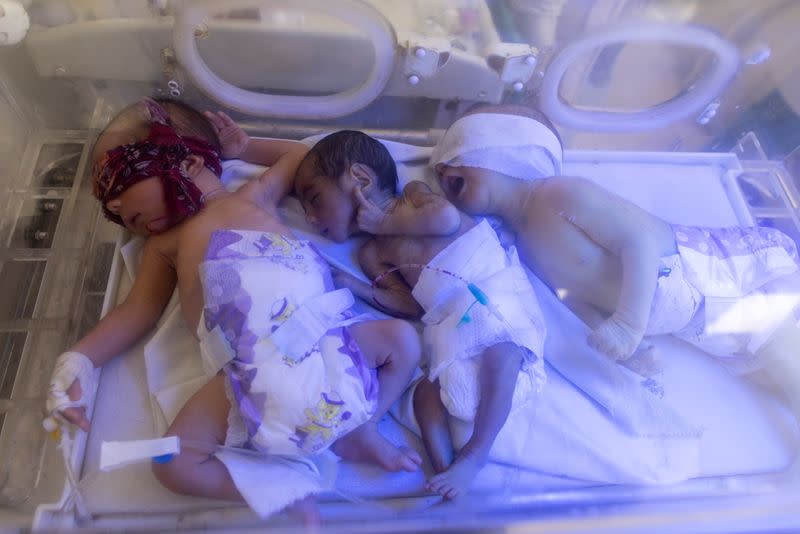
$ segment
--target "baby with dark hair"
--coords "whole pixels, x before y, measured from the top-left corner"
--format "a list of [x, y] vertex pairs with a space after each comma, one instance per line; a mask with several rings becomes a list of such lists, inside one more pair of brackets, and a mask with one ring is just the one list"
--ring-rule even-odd
[[[458, 211], [453, 205], [422, 182], [413, 181], [397, 196], [397, 170], [390, 154], [380, 142], [358, 131], [339, 131], [321, 140], [312, 148], [299, 167], [294, 188], [305, 210], [308, 221], [321, 233], [339, 242], [360, 231], [372, 236], [358, 251], [359, 264], [376, 287], [344, 274], [334, 275], [338, 285], [349, 289], [383, 311], [401, 317], [422, 317], [426, 376], [417, 383], [413, 394], [414, 410], [426, 449], [437, 474], [428, 481], [428, 489], [451, 499], [464, 492], [488, 459], [489, 451], [511, 410], [522, 406], [537, 395], [545, 379], [542, 358], [545, 330], [535, 296], [514, 249], [504, 250], [490, 225]], [[447, 418], [456, 417], [475, 425], [470, 438], [455, 455]]]
[[[146, 238], [139, 271], [128, 296], [56, 362], [48, 399], [48, 412], [87, 431], [86, 395], [93, 390], [94, 370], [138, 341], [155, 326], [176, 286], [187, 325], [197, 335], [208, 382], [186, 403], [166, 433], [212, 448], [221, 445], [298, 458], [313, 456], [330, 447], [343, 458], [369, 462], [392, 471], [415, 471], [422, 460], [414, 450], [392, 446], [377, 430], [377, 423], [408, 385], [420, 355], [419, 339], [412, 326], [402, 320], [360, 321], [349, 309], [354, 299], [348, 291], [334, 291], [329, 268], [306, 241], [297, 240], [278, 217], [277, 204], [290, 190], [297, 166], [307, 150], [300, 142], [250, 138], [224, 113], [203, 115], [183, 104], [146, 99], [119, 114], [99, 137], [92, 153], [94, 191], [108, 219]], [[185, 447], [167, 463], [153, 463], [154, 475], [167, 487], [179, 493], [250, 502], [261, 497], [239, 492], [235, 479], [220, 459], [204, 451]], [[271, 166], [262, 176], [229, 193], [220, 180], [220, 155]], [[298, 495], [273, 491], [275, 509], [290, 504]]]

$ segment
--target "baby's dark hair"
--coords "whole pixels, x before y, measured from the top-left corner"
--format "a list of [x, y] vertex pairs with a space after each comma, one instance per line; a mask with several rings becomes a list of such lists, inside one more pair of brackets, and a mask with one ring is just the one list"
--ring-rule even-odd
[[563, 142], [556, 128], [544, 113], [532, 107], [518, 104], [476, 104], [465, 112], [463, 116], [479, 113], [498, 113], [521, 116], [529, 118], [541, 123], [549, 129], [557, 138], [563, 149]]
[[299, 167], [298, 174], [311, 173], [316, 176], [323, 175], [337, 179], [354, 163], [360, 163], [369, 166], [377, 176], [377, 186], [381, 191], [394, 195], [396, 191], [398, 180], [396, 164], [389, 152], [381, 142], [362, 132], [351, 130], [342, 130], [329, 135], [317, 142], [304, 158]]
[[212, 124], [201, 112], [189, 105], [181, 101], [163, 98], [155, 98], [154, 100], [164, 107], [168, 113], [173, 126], [176, 132], [183, 137], [193, 137], [205, 141], [217, 152], [221, 152], [221, 144], [218, 136]]
[[[221, 144], [214, 128], [210, 122], [202, 113], [186, 103], [176, 100], [164, 98], [154, 98], [154, 100], [166, 110], [175, 132], [182, 137], [192, 137], [207, 142], [216, 152], [221, 153]], [[150, 123], [142, 113], [141, 104], [137, 103], [127, 107], [117, 114], [107, 125], [103, 133], [113, 130], [129, 132], [131, 135], [130, 142], [136, 142], [142, 140], [148, 135]]]

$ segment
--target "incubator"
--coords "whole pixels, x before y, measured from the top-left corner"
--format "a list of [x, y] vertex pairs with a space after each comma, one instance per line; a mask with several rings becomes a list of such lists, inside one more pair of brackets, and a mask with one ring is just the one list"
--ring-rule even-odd
[[[405, 179], [431, 180], [430, 153], [449, 125], [477, 103], [511, 103], [538, 108], [555, 123], [564, 147], [564, 174], [585, 177], [672, 223], [711, 227], [761, 225], [776, 228], [800, 244], [800, 2], [793, 0], [118, 0], [0, 0], [0, 469], [0, 526], [24, 531], [204, 529], [302, 528], [282, 514], [263, 520], [246, 505], [175, 495], [156, 482], [148, 461], [102, 470], [104, 443], [159, 439], [173, 416], [171, 405], [197, 377], [188, 372], [196, 341], [181, 323], [173, 301], [153, 333], [102, 369], [91, 407], [92, 431], [76, 433], [65, 455], [57, 436], [41, 426], [54, 360], [125, 296], [137, 271], [137, 244], [127, 232], [106, 221], [92, 193], [90, 152], [99, 133], [118, 111], [145, 96], [182, 100], [201, 110], [225, 110], [252, 136], [302, 140], [341, 129], [360, 129], [386, 142]], [[425, 473], [386, 473], [345, 462], [338, 465], [331, 490], [319, 497], [324, 529], [332, 532], [466, 530], [593, 532], [751, 532], [800, 530], [800, 469], [796, 465], [800, 431], [786, 399], [750, 375], [667, 335], [656, 340], [663, 368], [654, 380], [630, 378], [596, 387], [605, 375], [579, 360], [554, 362], [546, 386], [558, 400], [531, 409], [532, 418], [511, 417], [509, 437], [463, 499], [447, 503], [423, 490]], [[291, 200], [282, 214], [299, 235], [312, 239], [331, 263], [356, 275], [352, 243], [334, 244], [314, 234]], [[403, 420], [409, 406], [397, 406], [380, 426], [391, 441], [420, 449], [419, 439]], [[679, 419], [674, 436], [652, 435], [654, 413]], [[545, 350], [571, 355], [582, 338], [556, 335]], [[230, 182], [252, 178], [260, 170], [239, 162], [224, 164]], [[558, 300], [543, 298], [544, 316], [563, 317]], [[563, 330], [580, 328], [573, 316]]]

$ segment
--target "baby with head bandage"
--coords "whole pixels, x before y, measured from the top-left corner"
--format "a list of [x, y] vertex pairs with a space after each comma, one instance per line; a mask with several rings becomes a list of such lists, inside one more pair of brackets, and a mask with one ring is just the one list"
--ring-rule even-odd
[[764, 368], [788, 396], [800, 418], [800, 370], [795, 357], [800, 335], [797, 319], [800, 315], [800, 263], [794, 240], [775, 229], [763, 227], [701, 228], [672, 225], [587, 179], [561, 176], [561, 145], [546, 119], [533, 109], [516, 107], [493, 107], [470, 114], [454, 122], [434, 151], [431, 160], [445, 195], [457, 207], [473, 215], [496, 216], [514, 233], [523, 263], [535, 272], [588, 326], [587, 344], [619, 361], [638, 355], [631, 368], [652, 360], [654, 347], [642, 339], [649, 335], [672, 334], [719, 358], [735, 369]]
[[481, 108], [460, 118], [447, 131], [432, 153], [431, 164], [438, 169], [442, 166], [479, 168], [492, 171], [523, 180], [531, 180], [561, 174], [563, 153], [560, 139], [547, 119], [533, 110], [518, 106]]
[[546, 117], [531, 108], [520, 106], [489, 106], [463, 116], [450, 127], [434, 149], [431, 158], [431, 164], [436, 170], [443, 191], [454, 204], [468, 213], [487, 215], [488, 187], [497, 175], [528, 181], [559, 175], [562, 168], [563, 153], [560, 138]]

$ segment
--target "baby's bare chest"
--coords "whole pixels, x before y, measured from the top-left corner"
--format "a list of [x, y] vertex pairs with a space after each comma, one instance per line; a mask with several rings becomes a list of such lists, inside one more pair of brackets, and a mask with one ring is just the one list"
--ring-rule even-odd
[[546, 221], [531, 221], [517, 232], [517, 244], [522, 260], [527, 265], [552, 288], [567, 288], [579, 292], [588, 287], [595, 287], [598, 280], [605, 280], [612, 285], [619, 274], [618, 260], [607, 251], [592, 240], [582, 231], [569, 221], [552, 217]]
[[190, 329], [195, 331], [203, 306], [203, 296], [199, 268], [206, 256], [212, 235], [215, 231], [228, 230], [246, 230], [285, 234], [291, 233], [279, 220], [276, 216], [248, 202], [238, 202], [232, 199], [209, 205], [199, 214], [183, 225], [178, 236], [175, 257], [175, 263], [180, 299], [185, 319]]

